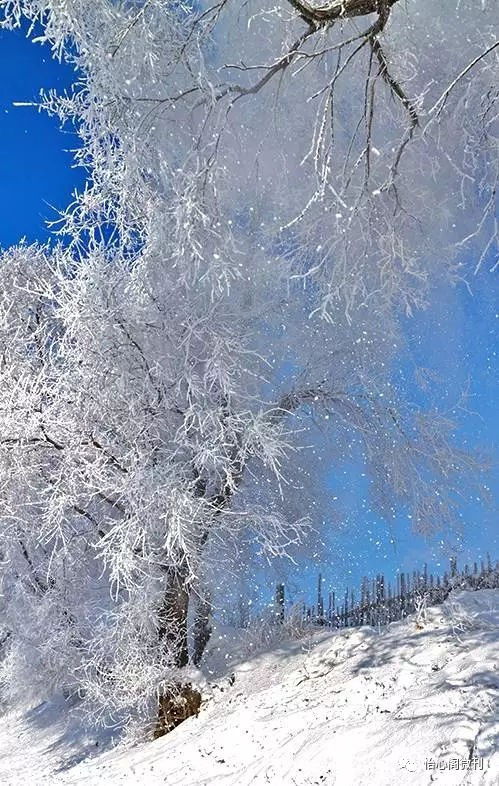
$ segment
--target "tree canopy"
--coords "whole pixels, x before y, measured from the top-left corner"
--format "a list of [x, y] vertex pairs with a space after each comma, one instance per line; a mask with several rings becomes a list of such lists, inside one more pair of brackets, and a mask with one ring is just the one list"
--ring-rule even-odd
[[327, 498], [318, 492], [318, 480], [337, 457], [360, 453], [370, 474], [372, 495], [382, 515], [408, 507], [419, 532], [448, 526], [464, 486], [477, 464], [454, 443], [454, 423], [445, 415], [413, 405], [393, 379], [393, 364], [402, 348], [400, 316], [428, 306], [440, 282], [456, 283], [494, 266], [497, 164], [495, 11], [493, 2], [465, 0], [344, 0], [322, 5], [292, 0], [276, 4], [229, 1], [186, 4], [163, 0], [1, 0], [2, 25], [13, 28], [26, 18], [43, 29], [38, 38], [77, 68], [72, 94], [41, 93], [40, 107], [75, 126], [81, 141], [74, 158], [88, 173], [87, 186], [52, 225], [57, 237], [49, 247], [19, 245], [3, 253], [0, 269], [1, 420], [0, 429], [3, 613], [10, 639], [5, 669], [14, 687], [20, 672], [84, 694], [99, 712], [149, 712], [151, 702], [202, 656], [189, 651], [190, 607], [204, 609], [226, 570], [242, 558], [270, 559], [291, 553], [328, 514]]

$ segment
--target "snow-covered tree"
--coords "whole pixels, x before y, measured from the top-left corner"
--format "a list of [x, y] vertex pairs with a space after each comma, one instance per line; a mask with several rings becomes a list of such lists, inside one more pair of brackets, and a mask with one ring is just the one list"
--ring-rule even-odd
[[207, 599], [221, 573], [234, 564], [249, 538], [262, 558], [289, 554], [327, 514], [327, 503], [315, 500], [327, 460], [361, 453], [371, 475], [373, 497], [384, 515], [407, 506], [419, 531], [445, 527], [454, 515], [463, 477], [473, 470], [473, 461], [452, 445], [454, 424], [446, 417], [411, 406], [393, 382], [393, 363], [402, 347], [397, 318], [431, 301], [432, 287], [444, 277], [457, 280], [490, 262], [495, 234], [494, 79], [493, 2], [346, 0], [322, 6], [291, 0], [276, 5], [236, 2], [180, 4], [162, 0], [0, 0], [4, 27], [14, 27], [26, 17], [58, 56], [75, 64], [77, 75], [73, 94], [42, 93], [39, 106], [76, 126], [81, 142], [75, 160], [89, 171], [87, 185], [53, 226], [63, 242], [51, 247], [18, 246], [4, 253], [1, 261], [0, 346], [0, 430], [3, 624], [10, 635], [3, 669], [12, 685], [40, 683], [84, 692], [93, 707], [116, 713], [146, 711], [159, 696], [158, 734], [199, 706], [190, 663], [198, 663], [208, 636]]

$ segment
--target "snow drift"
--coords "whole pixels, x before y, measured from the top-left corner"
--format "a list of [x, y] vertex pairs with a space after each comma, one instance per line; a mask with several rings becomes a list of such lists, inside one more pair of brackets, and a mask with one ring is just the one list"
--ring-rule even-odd
[[74, 716], [57, 704], [6, 712], [0, 731], [0, 782], [5, 786], [84, 783], [99, 786], [126, 784], [182, 786], [312, 785], [339, 786], [420, 786], [428, 783], [491, 786], [499, 781], [499, 758], [495, 750], [499, 726], [498, 707], [499, 590], [453, 593], [445, 604], [379, 631], [367, 627], [336, 632], [318, 631], [299, 641], [284, 642], [263, 653], [230, 664], [224, 675], [219, 668], [223, 646], [214, 641], [206, 666], [212, 673], [202, 710], [164, 738], [129, 749], [120, 747], [100, 753], [103, 742], [79, 729]]

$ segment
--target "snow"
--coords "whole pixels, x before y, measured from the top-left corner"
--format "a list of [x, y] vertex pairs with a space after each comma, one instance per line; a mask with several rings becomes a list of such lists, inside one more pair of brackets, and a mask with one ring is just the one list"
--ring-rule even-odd
[[225, 676], [211, 683], [202, 711], [165, 737], [130, 748], [101, 749], [90, 734], [78, 729], [72, 715], [70, 727], [60, 704], [47, 704], [30, 711], [12, 710], [4, 715], [0, 731], [0, 783], [5, 786], [61, 784], [89, 784], [99, 786], [126, 784], [182, 786], [244, 786], [265, 784], [297, 786], [420, 786], [424, 784], [486, 786], [499, 783], [499, 757], [493, 748], [499, 731], [497, 657], [499, 649], [499, 590], [453, 593], [443, 606], [429, 609], [423, 621], [414, 616], [381, 632], [367, 627], [334, 632], [322, 630], [299, 641], [284, 642], [263, 653], [231, 665]]

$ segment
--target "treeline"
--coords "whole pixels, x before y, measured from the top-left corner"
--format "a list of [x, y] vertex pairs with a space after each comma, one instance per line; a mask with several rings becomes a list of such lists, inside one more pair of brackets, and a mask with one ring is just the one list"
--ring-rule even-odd
[[[402, 619], [421, 608], [422, 603], [428, 606], [441, 604], [453, 589], [479, 590], [485, 588], [499, 588], [499, 560], [493, 564], [488, 553], [486, 561], [474, 562], [472, 566], [466, 564], [462, 570], [458, 569], [456, 558], [451, 558], [449, 570], [441, 576], [429, 573], [426, 563], [423, 571], [399, 572], [394, 581], [388, 581], [382, 573], [371, 579], [364, 577], [357, 592], [348, 588], [340, 595], [332, 591], [325, 594], [323, 577], [320, 573], [318, 577], [316, 604], [308, 606], [303, 603], [302, 618], [318, 625], [325, 625], [335, 628], [355, 627], [363, 625], [378, 626]], [[277, 584], [273, 606], [276, 622], [284, 622], [288, 613], [284, 584]], [[296, 607], [292, 612], [296, 614]]]

